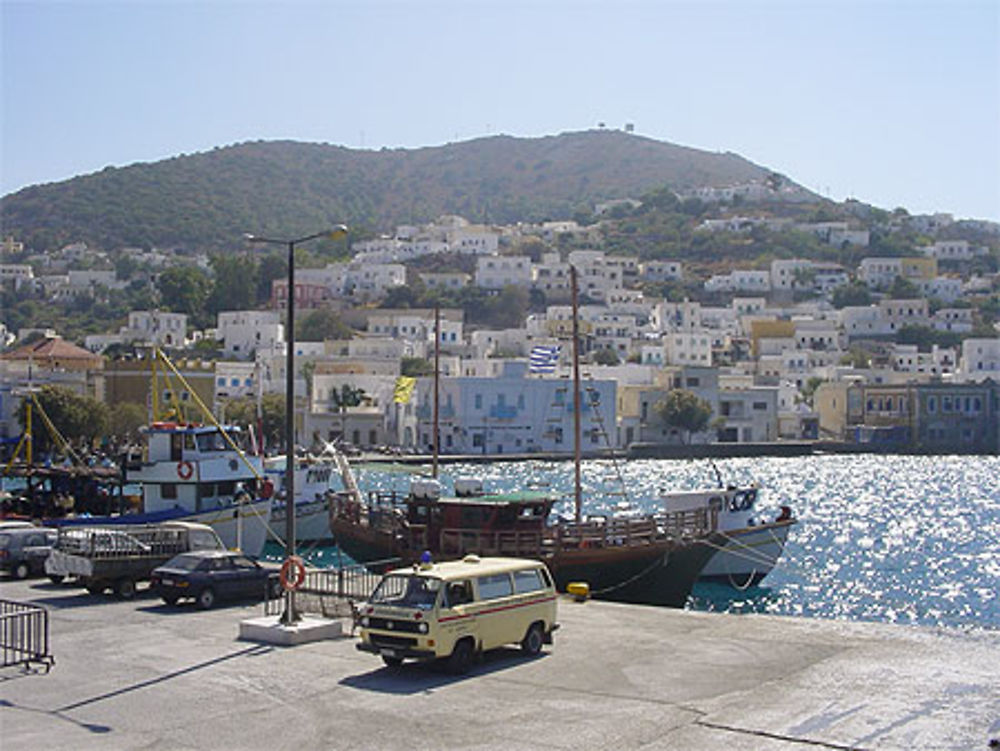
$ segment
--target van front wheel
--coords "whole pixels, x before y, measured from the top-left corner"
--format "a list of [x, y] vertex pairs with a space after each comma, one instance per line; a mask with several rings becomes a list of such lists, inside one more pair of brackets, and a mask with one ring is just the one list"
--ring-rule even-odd
[[471, 666], [473, 654], [473, 647], [470, 639], [464, 639], [456, 643], [452, 653], [448, 659], [447, 664], [447, 669], [450, 674], [458, 675], [467, 673]]
[[529, 628], [524, 638], [521, 643], [521, 648], [524, 654], [531, 656], [539, 654], [542, 648], [544, 637], [543, 628], [540, 623], [534, 623]]

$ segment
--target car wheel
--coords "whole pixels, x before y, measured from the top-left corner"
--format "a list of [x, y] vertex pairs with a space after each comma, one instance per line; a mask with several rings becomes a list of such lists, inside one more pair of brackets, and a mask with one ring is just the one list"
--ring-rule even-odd
[[534, 623], [529, 628], [524, 638], [521, 643], [521, 648], [523, 653], [530, 656], [536, 655], [541, 651], [544, 640], [543, 626], [539, 623]]
[[198, 594], [196, 599], [198, 607], [204, 610], [211, 609], [214, 605], [216, 601], [216, 596], [214, 591], [211, 587], [207, 587]]
[[455, 644], [452, 654], [448, 657], [447, 666], [448, 672], [455, 675], [466, 674], [471, 666], [473, 654], [473, 647], [471, 639], [466, 638], [461, 640]]
[[47, 576], [53, 584], [60, 584], [64, 581], [65, 577], [64, 575], [55, 574], [51, 574]]
[[403, 658], [386, 655], [382, 655], [382, 659], [386, 666], [393, 668], [397, 668], [401, 666], [403, 662]]
[[162, 598], [167, 605], [172, 606], [176, 605], [179, 599], [178, 595], [164, 595]]
[[136, 584], [134, 580], [129, 577], [123, 577], [115, 583], [115, 594], [122, 599], [129, 600], [134, 599], [136, 592]]
[[13, 574], [16, 579], [24, 579], [28, 577], [29, 571], [29, 565], [25, 562], [21, 562], [16, 565], [13, 570]]
[[87, 591], [92, 595], [99, 595], [103, 593], [106, 587], [103, 583], [91, 583], [86, 585]]

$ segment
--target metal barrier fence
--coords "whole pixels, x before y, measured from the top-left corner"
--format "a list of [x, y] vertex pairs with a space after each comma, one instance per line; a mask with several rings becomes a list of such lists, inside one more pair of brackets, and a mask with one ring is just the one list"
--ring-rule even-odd
[[34, 662], [45, 667], [45, 672], [49, 671], [54, 663], [54, 658], [49, 651], [48, 612], [42, 607], [0, 599], [0, 654], [2, 654], [2, 667], [21, 665], [29, 669]]
[[[326, 617], [354, 617], [354, 603], [367, 600], [381, 579], [384, 572], [401, 565], [401, 558], [393, 558], [337, 568], [307, 569], [303, 583], [296, 591], [295, 599], [297, 612], [321, 614]], [[265, 615], [278, 615], [284, 611], [284, 598], [265, 600], [264, 607]]]

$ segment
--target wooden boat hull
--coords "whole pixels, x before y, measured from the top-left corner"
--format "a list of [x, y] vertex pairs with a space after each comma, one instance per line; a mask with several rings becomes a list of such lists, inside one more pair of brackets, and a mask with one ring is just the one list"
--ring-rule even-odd
[[[544, 561], [552, 571], [558, 591], [564, 592], [570, 582], [587, 582], [593, 597], [613, 601], [683, 608], [704, 566], [726, 539], [712, 534], [713, 546], [703, 545], [696, 541], [682, 542], [663, 540], [649, 545], [632, 547], [620, 546], [568, 549], [553, 552], [539, 549], [534, 557]], [[333, 518], [331, 522], [331, 531], [339, 548], [356, 562], [363, 563], [398, 558], [404, 566], [418, 559], [422, 551], [404, 547], [390, 534], [345, 520]]]
[[558, 552], [546, 560], [553, 573], [558, 591], [565, 591], [570, 582], [586, 582], [594, 598], [620, 602], [681, 608], [685, 606], [694, 584], [698, 579], [703, 568], [715, 553], [715, 549], [697, 542], [682, 542], [664, 541], [644, 548], [606, 548], [602, 549]]
[[713, 554], [701, 574], [701, 580], [714, 582], [742, 589], [758, 584], [770, 572], [781, 555], [791, 526], [797, 522], [793, 519], [734, 530], [727, 530], [720, 533], [722, 539], [713, 550]]

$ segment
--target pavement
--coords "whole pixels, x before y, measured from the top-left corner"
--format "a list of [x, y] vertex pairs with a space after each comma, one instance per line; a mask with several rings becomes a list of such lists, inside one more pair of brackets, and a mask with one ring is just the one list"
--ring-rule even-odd
[[43, 605], [48, 609], [54, 666], [48, 674], [14, 667], [0, 668], [0, 748], [7, 749], [321, 749], [573, 749], [726, 749], [730, 751], [793, 751], [797, 749], [987, 749], [1000, 734], [1000, 631], [960, 631], [758, 615], [723, 615], [597, 602], [560, 601], [556, 642], [536, 658], [524, 658], [514, 647], [489, 653], [467, 676], [453, 677], [432, 666], [409, 664], [394, 670], [355, 648], [351, 637], [288, 647], [267, 646], [238, 640], [239, 622], [262, 614], [261, 604], [231, 605], [204, 612], [189, 604], [169, 608], [143, 588], [132, 602], [38, 580], [0, 580], [0, 598]]

